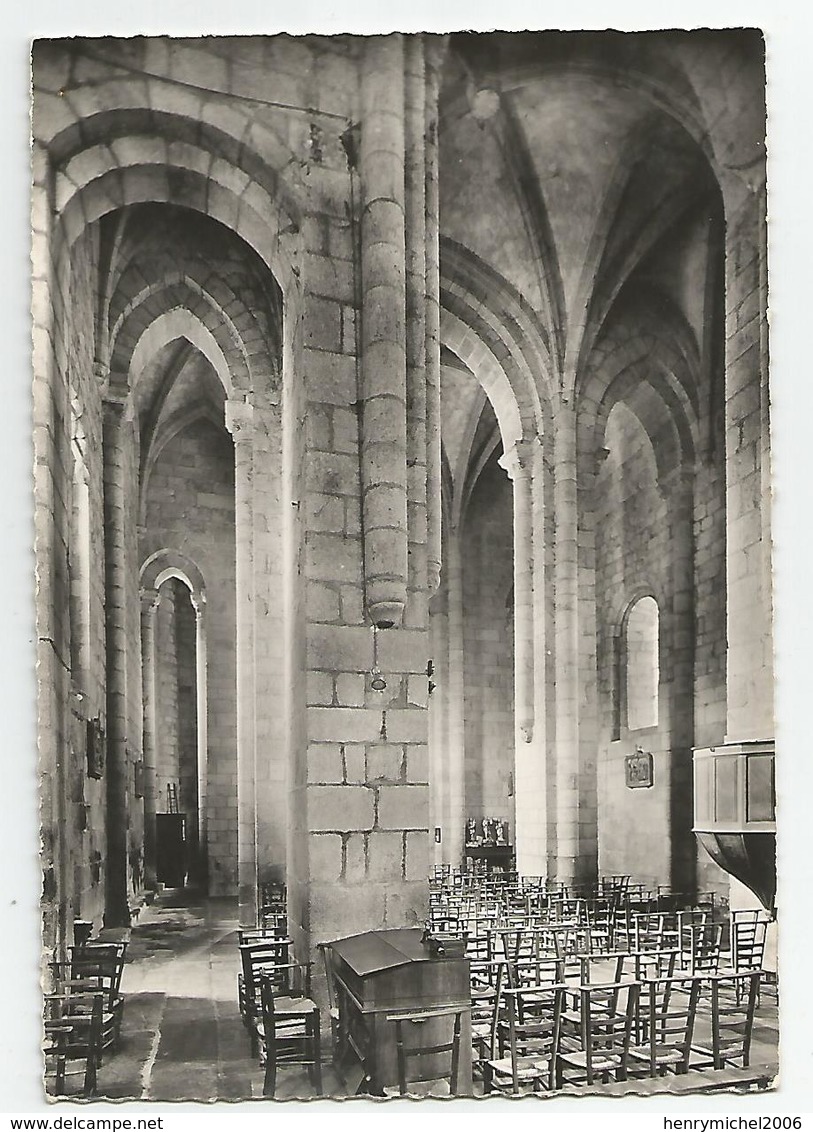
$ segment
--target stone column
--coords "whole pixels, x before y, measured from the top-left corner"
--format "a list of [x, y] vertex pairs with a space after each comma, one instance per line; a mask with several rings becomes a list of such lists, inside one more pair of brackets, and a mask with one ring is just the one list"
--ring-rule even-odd
[[414, 34], [406, 39], [405, 128], [405, 209], [407, 440], [407, 494], [409, 545], [409, 563], [407, 623], [412, 627], [421, 628], [427, 624], [427, 454], [426, 414], [427, 400], [426, 355], [426, 308], [427, 304], [425, 196], [426, 192], [425, 145], [425, 85], [423, 36]]
[[446, 810], [444, 778], [446, 767], [446, 737], [448, 730], [446, 707], [448, 687], [448, 636], [445, 593], [441, 591], [434, 598], [433, 609], [430, 619], [430, 636], [434, 670], [432, 682], [435, 686], [429, 701], [430, 817], [430, 831], [434, 837], [434, 829], [441, 828], [441, 843], [433, 842], [435, 864], [444, 862], [445, 843], [447, 839], [444, 827]]
[[207, 713], [208, 709], [207, 690], [207, 648], [205, 618], [205, 594], [192, 594], [191, 598], [196, 617], [196, 683], [197, 751], [199, 870], [201, 882], [206, 885], [208, 878], [208, 745]]
[[111, 379], [103, 400], [103, 479], [104, 501], [106, 689], [106, 827], [107, 835], [104, 926], [109, 927], [130, 926], [127, 876], [128, 822], [127, 772], [127, 635], [126, 612], [127, 579], [126, 546], [126, 475], [125, 471], [128, 424], [126, 417], [126, 389], [123, 383], [114, 384]]
[[236, 622], [237, 759], [238, 789], [238, 896], [240, 925], [247, 927], [256, 925], [257, 891], [255, 769], [254, 670], [254, 577], [253, 550], [253, 407], [246, 402], [226, 401], [225, 425], [233, 437], [235, 460]]
[[[766, 237], [764, 184], [748, 185], [734, 172], [723, 183], [726, 219], [725, 286], [726, 295], [725, 398], [726, 457], [727, 661], [727, 741], [768, 738], [774, 735], [772, 598], [770, 508], [769, 420], [767, 326]], [[764, 172], [755, 170], [755, 179]]]
[[666, 649], [659, 648], [659, 727], [668, 726], [670, 739], [670, 802], [671, 884], [680, 891], [691, 891], [696, 885], [697, 844], [693, 833], [692, 748], [694, 741], [694, 645], [695, 638], [694, 586], [694, 476], [690, 470], [677, 466], [659, 484], [666, 500], [669, 530], [672, 611], [661, 610], [661, 626], [665, 621], [669, 628]]
[[156, 617], [159, 595], [153, 590], [142, 590], [141, 595], [142, 694], [143, 728], [142, 732], [144, 832], [144, 865], [145, 887], [149, 892], [157, 890], [156, 833], [157, 794], [156, 789], [156, 643], [155, 639]]
[[257, 866], [259, 881], [286, 882], [287, 856], [286, 842], [289, 813], [287, 796], [288, 778], [285, 756], [286, 742], [286, 693], [284, 627], [287, 613], [283, 575], [283, 555], [286, 542], [279, 534], [284, 512], [281, 456], [282, 410], [271, 392], [253, 395], [254, 417], [253, 549], [254, 577], [255, 747], [257, 830]]
[[[726, 589], [726, 693], [726, 742], [773, 738], [775, 734], [771, 548], [770, 421], [769, 416], [767, 314], [767, 237], [764, 163], [757, 163], [742, 173], [733, 170], [723, 175], [722, 186], [725, 211], [725, 301]], [[755, 907], [755, 895], [732, 876], [730, 883], [731, 908]], [[775, 928], [768, 933], [765, 964], [770, 969], [775, 963]]]
[[518, 744], [532, 742], [534, 726], [534, 614], [533, 571], [534, 558], [533, 539], [533, 464], [538, 443], [538, 439], [519, 441], [498, 460], [500, 464], [507, 472], [513, 484], [514, 572], [515, 728]]
[[545, 875], [547, 868], [547, 784], [545, 706], [546, 694], [546, 656], [544, 530], [545, 507], [541, 438], [532, 438], [519, 442], [499, 460], [512, 479], [514, 527], [514, 618], [515, 764], [514, 783], [516, 828], [513, 833], [518, 870], [525, 875]]
[[436, 591], [440, 583], [442, 534], [440, 326], [438, 127], [439, 69], [445, 42], [441, 36], [426, 39], [425, 64], [425, 79], [426, 83], [424, 145], [425, 179], [425, 265], [426, 287], [425, 322], [426, 342], [426, 412], [427, 536], [427, 583], [429, 596]]
[[466, 819], [465, 780], [465, 713], [463, 575], [459, 529], [453, 528], [447, 538], [445, 579], [448, 607], [448, 692], [446, 700], [448, 729], [446, 748], [440, 756], [445, 762], [446, 817], [443, 835], [444, 843], [443, 860], [453, 865], [460, 865], [462, 861]]
[[366, 612], [373, 624], [385, 629], [401, 625], [406, 605], [408, 568], [405, 301], [404, 108], [404, 51], [402, 35], [374, 36], [365, 42], [362, 72], [362, 122], [361, 155], [362, 203], [361, 250], [362, 291], [361, 376], [363, 410], [361, 433], [361, 473]]
[[555, 599], [556, 700], [556, 866], [557, 880], [568, 885], [577, 879], [579, 806], [579, 725], [578, 536], [576, 445], [576, 413], [569, 404], [558, 406], [555, 421], [554, 456], [555, 555], [554, 575]]

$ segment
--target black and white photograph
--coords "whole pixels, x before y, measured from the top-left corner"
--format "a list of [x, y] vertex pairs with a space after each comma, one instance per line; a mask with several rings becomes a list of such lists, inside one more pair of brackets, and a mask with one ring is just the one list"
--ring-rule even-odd
[[38, 769], [39, 884], [41, 1062], [31, 1064], [44, 1103], [277, 1101], [451, 1099], [452, 1107], [522, 1098], [543, 1116], [584, 1097], [758, 1100], [780, 1088], [780, 946], [785, 906], [810, 896], [785, 884], [778, 868], [771, 420], [766, 34], [757, 26], [545, 30], [542, 11], [532, 29], [268, 34], [31, 36], [31, 110], [32, 558], [36, 592], [36, 750], [14, 753]]

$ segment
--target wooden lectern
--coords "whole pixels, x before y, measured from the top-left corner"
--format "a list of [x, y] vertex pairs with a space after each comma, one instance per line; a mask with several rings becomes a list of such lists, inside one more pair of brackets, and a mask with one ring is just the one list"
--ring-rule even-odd
[[[334, 980], [339, 1013], [339, 1054], [345, 1081], [359, 1092], [382, 1096], [385, 1086], [396, 1086], [398, 1081], [395, 1024], [386, 1018], [394, 1012], [445, 1006], [463, 1009], [459, 1069], [455, 1093], [468, 1096], [472, 1093], [471, 1051], [470, 982], [468, 959], [434, 955], [423, 941], [419, 927], [372, 931], [332, 942]], [[444, 1041], [443, 1019], [422, 1023], [426, 1046]], [[448, 1060], [439, 1059], [438, 1077], [448, 1076]]]

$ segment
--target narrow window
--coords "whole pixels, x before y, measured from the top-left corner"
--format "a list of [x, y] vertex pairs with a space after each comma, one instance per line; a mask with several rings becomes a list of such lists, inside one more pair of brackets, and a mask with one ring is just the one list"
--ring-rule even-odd
[[658, 723], [659, 649], [659, 620], [658, 607], [654, 598], [647, 596], [638, 599], [629, 610], [626, 623], [626, 678], [627, 728], [631, 730], [656, 727]]

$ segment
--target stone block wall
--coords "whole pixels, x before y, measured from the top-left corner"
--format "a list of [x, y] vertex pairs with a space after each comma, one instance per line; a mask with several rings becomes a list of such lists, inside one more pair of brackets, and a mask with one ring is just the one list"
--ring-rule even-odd
[[[344, 149], [334, 146], [327, 129], [322, 137], [321, 162], [311, 170], [304, 227], [302, 362], [307, 400], [304, 424], [305, 449], [299, 514], [304, 540], [302, 609], [306, 620], [305, 651], [306, 747], [298, 750], [299, 737], [294, 737], [291, 806], [294, 851], [288, 866], [300, 890], [292, 899], [299, 902], [303, 883], [309, 886], [308, 926], [324, 939], [377, 927], [419, 923], [425, 914], [429, 811], [426, 665], [430, 655], [425, 613], [411, 600], [403, 629], [374, 630], [365, 618], [364, 568], [361, 519], [359, 310], [361, 280], [353, 260], [359, 236], [357, 206], [360, 181], [349, 172]], [[356, 107], [358, 74], [346, 66], [336, 67], [335, 107]], [[372, 688], [373, 669], [383, 675], [387, 686], [382, 692]]]
[[[428, 640], [426, 632], [397, 629], [378, 631], [375, 647], [371, 627], [311, 624], [308, 633], [308, 686], [307, 811], [312, 918], [339, 936], [374, 927], [419, 924], [424, 918], [429, 857], [429, 819], [427, 681]], [[371, 687], [375, 650], [378, 670], [388, 685], [380, 692]]]
[[[105, 781], [87, 777], [87, 720], [97, 718], [105, 721], [104, 559], [101, 474], [101, 417], [93, 355], [94, 285], [98, 248], [96, 231], [91, 228], [75, 246], [71, 272], [47, 239], [47, 186], [40, 182], [34, 190], [34, 352], [35, 534], [38, 557], [37, 597], [39, 650], [40, 708], [41, 811], [44, 879], [44, 942], [47, 947], [69, 934], [73, 919], [86, 917], [100, 926], [105, 894], [102, 864], [106, 846], [105, 813]], [[74, 514], [75, 451], [72, 437], [81, 436], [87, 483], [87, 518], [80, 524]], [[70, 594], [84, 588], [88, 600], [83, 610]], [[74, 637], [83, 640], [80, 649], [73, 644]]]

